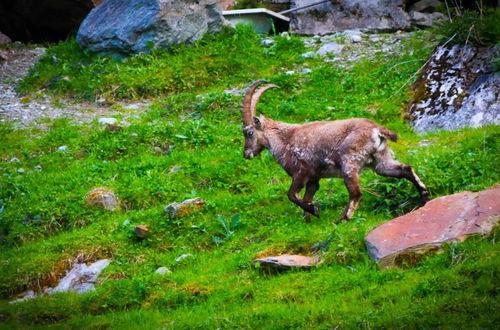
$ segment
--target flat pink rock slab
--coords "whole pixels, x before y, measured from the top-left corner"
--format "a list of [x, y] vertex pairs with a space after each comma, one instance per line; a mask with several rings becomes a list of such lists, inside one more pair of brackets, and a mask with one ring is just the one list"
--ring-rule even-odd
[[366, 235], [365, 241], [370, 257], [385, 267], [398, 266], [414, 263], [430, 252], [439, 251], [443, 242], [461, 241], [474, 234], [488, 234], [499, 221], [500, 217], [500, 184], [480, 192], [473, 192], [467, 191], [434, 199], [422, 207], [412, 212], [387, 222], [377, 227]]
[[318, 257], [297, 255], [281, 255], [279, 256], [274, 256], [263, 258], [255, 259], [253, 262], [265, 267], [273, 268], [279, 270], [285, 270], [293, 268], [308, 268], [317, 265], [320, 261]]

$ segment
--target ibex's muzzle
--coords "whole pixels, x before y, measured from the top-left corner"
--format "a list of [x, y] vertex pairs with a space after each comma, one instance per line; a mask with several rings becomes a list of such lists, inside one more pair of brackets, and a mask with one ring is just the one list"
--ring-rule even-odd
[[244, 158], [248, 159], [252, 159], [254, 156], [254, 155], [253, 151], [251, 151], [245, 150], [244, 153]]

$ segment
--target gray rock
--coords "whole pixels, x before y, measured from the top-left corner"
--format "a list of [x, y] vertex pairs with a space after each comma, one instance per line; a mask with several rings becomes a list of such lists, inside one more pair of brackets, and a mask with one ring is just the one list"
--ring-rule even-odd
[[91, 206], [97, 207], [101, 207], [107, 210], [112, 211], [119, 209], [119, 201], [112, 190], [104, 187], [97, 187], [87, 193], [86, 198], [86, 203]]
[[167, 274], [172, 272], [166, 267], [160, 267], [154, 272], [161, 275]]
[[184, 216], [189, 215], [204, 208], [206, 203], [203, 199], [199, 198], [189, 199], [184, 201], [180, 203], [175, 202], [170, 204], [164, 208], [165, 213], [171, 218], [178, 218]]
[[19, 295], [18, 298], [9, 302], [11, 304], [22, 302], [31, 299], [36, 298], [36, 295], [34, 291], [33, 290], [29, 290]]
[[175, 261], [178, 262], [186, 258], [191, 257], [192, 257], [192, 254], [182, 254], [182, 255], [176, 258]]
[[[363, 31], [378, 32], [388, 32], [395, 31], [399, 29], [408, 29], [410, 25], [409, 17], [402, 8], [400, 1], [384, 0], [345, 0], [333, 3], [329, 2], [296, 12], [292, 14], [290, 25], [293, 32], [300, 34], [305, 34], [309, 35], [318, 34], [322, 35], [350, 29], [362, 29]], [[292, 0], [292, 7], [296, 7], [309, 4], [313, 1], [309, 0]]]
[[429, 13], [434, 12], [438, 9], [439, 5], [440, 6], [444, 4], [440, 1], [438, 0], [423, 0], [416, 2], [410, 7], [410, 11], [425, 12]]
[[67, 274], [64, 278], [60, 280], [59, 284], [49, 292], [51, 294], [59, 292], [66, 292], [71, 291], [79, 293], [84, 293], [90, 291], [95, 290], [94, 284], [97, 280], [98, 275], [112, 262], [106, 258], [101, 260], [97, 261], [88, 266], [85, 264], [75, 264], [71, 270]]
[[309, 51], [311, 52], [307, 52], [301, 55], [301, 58], [313, 58], [317, 56], [317, 53], [313, 51]]
[[68, 150], [68, 147], [65, 145], [58, 147], [58, 150], [64, 152]]
[[0, 31], [0, 45], [4, 45], [12, 42], [12, 41], [8, 36], [4, 34]]
[[274, 40], [272, 39], [266, 39], [262, 40], [261, 44], [264, 46], [270, 46], [274, 44]]
[[83, 49], [103, 55], [110, 55], [116, 57], [121, 57], [149, 51], [152, 47], [159, 48], [169, 48], [174, 45], [182, 43], [191, 43], [200, 38], [207, 32], [216, 32], [223, 26], [223, 19], [216, 0], [108, 0], [92, 10], [82, 23], [77, 34], [77, 41]]
[[101, 125], [112, 125], [116, 124], [118, 120], [115, 118], [99, 118], [98, 120], [98, 124]]
[[409, 14], [411, 21], [412, 25], [414, 25], [420, 28], [423, 28], [430, 27], [434, 26], [439, 22], [446, 19], [446, 16], [443, 14], [438, 12], [434, 13], [423, 13], [415, 11], [410, 11]]
[[240, 88], [234, 87], [236, 88], [228, 89], [224, 90], [224, 93], [229, 94], [235, 96], [243, 96], [245, 93], [246, 88]]
[[278, 256], [273, 256], [262, 258], [255, 259], [253, 262], [254, 264], [258, 264], [262, 267], [268, 270], [288, 270], [293, 268], [300, 269], [309, 268], [317, 265], [321, 260], [317, 257], [312, 256], [294, 255], [282, 255]]
[[417, 132], [423, 133], [440, 129], [454, 130], [464, 127], [477, 127], [492, 124], [500, 124], [500, 75], [494, 71], [491, 61], [500, 54], [500, 47], [479, 48], [471, 46], [441, 46], [436, 49], [414, 85], [414, 99], [409, 105], [408, 110], [413, 126]]
[[338, 54], [343, 50], [344, 46], [343, 44], [340, 44], [333, 42], [322, 45], [320, 48], [317, 52], [317, 54], [323, 57], [331, 55], [334, 55]]
[[362, 37], [359, 35], [352, 35], [350, 38], [351, 42], [356, 43], [358, 43], [362, 41]]

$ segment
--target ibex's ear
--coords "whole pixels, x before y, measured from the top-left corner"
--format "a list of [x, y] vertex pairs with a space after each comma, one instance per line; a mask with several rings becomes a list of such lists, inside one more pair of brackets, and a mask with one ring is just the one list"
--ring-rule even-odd
[[262, 130], [262, 124], [261, 120], [257, 117], [253, 117], [253, 121], [256, 129], [261, 130]]

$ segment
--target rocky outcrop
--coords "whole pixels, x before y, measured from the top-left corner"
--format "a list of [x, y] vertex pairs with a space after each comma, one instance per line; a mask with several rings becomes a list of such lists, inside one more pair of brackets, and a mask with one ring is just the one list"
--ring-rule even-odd
[[414, 97], [408, 108], [408, 113], [412, 121], [413, 126], [417, 132], [423, 133], [440, 129], [453, 130], [465, 127], [478, 127], [490, 124], [500, 124], [500, 74], [494, 71], [492, 60], [500, 54], [500, 47], [479, 48], [469, 45], [456, 45], [454, 46], [440, 46], [436, 49], [426, 65], [421, 72], [417, 81], [413, 87]]
[[[298, 11], [292, 14], [291, 25], [292, 31], [299, 34], [314, 35], [318, 34], [321, 35], [347, 30], [356, 29], [373, 32], [388, 32], [410, 28], [410, 20], [407, 14], [403, 9], [403, 1], [381, 0], [342, 0], [344, 1], [329, 2]], [[299, 7], [317, 2], [316, 0], [292, 0], [292, 4], [291, 8]]]
[[500, 184], [489, 189], [479, 192], [472, 192], [468, 191], [435, 199], [429, 202], [424, 206], [412, 212], [378, 226], [366, 235], [365, 240], [370, 257], [385, 267], [413, 265], [427, 255], [439, 251], [444, 242], [461, 242], [471, 235], [486, 234], [490, 232], [494, 226], [498, 224], [500, 219]]
[[216, 0], [126, 0], [107, 0], [91, 11], [82, 23], [77, 34], [77, 40], [82, 49], [103, 55], [108, 55], [116, 57], [122, 57], [148, 51], [152, 48], [169, 48], [174, 45], [182, 43], [191, 43], [200, 38], [207, 32], [216, 32], [222, 27], [223, 19]]

